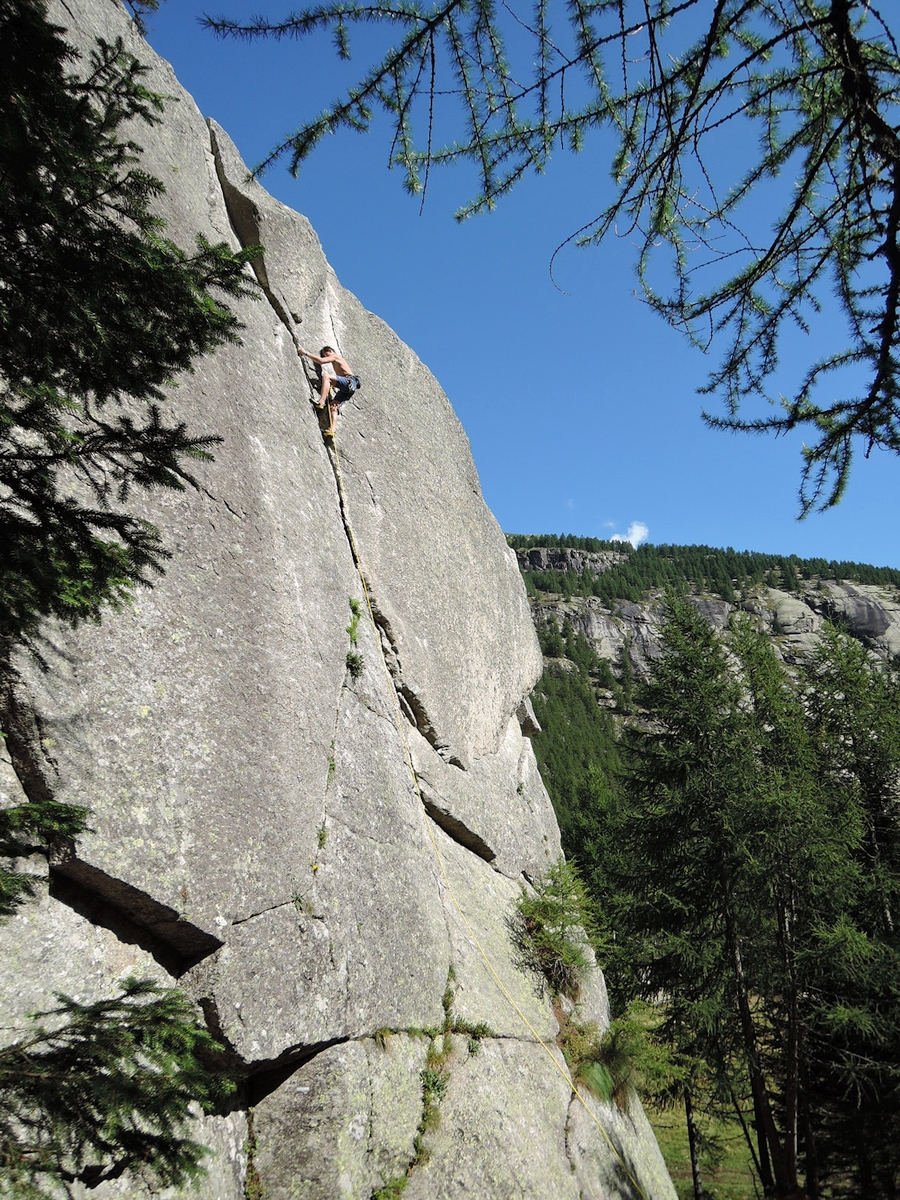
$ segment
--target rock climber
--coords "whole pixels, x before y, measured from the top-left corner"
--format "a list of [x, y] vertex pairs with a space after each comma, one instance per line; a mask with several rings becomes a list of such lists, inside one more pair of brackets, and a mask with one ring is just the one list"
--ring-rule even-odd
[[331, 366], [332, 374], [322, 370], [320, 396], [315, 406], [322, 410], [327, 402], [329, 407], [330, 423], [329, 427], [325, 432], [326, 436], [334, 436], [336, 421], [342, 406], [355, 392], [361, 385], [358, 377], [354, 375], [347, 361], [331, 347], [327, 345], [321, 348], [319, 355], [315, 355], [301, 347], [297, 347], [298, 355], [308, 358], [320, 367]]

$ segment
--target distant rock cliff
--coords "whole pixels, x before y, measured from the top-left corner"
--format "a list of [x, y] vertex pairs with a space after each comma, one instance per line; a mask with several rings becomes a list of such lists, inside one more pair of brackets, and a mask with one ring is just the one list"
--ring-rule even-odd
[[[896, 586], [855, 583], [823, 578], [802, 581], [796, 590], [788, 591], [760, 584], [745, 589], [734, 602], [695, 588], [691, 600], [715, 629], [725, 629], [733, 611], [749, 613], [773, 638], [777, 654], [787, 663], [796, 662], [811, 650], [825, 621], [836, 622], [880, 657], [900, 654], [900, 591]], [[589, 641], [598, 654], [620, 672], [625, 655], [636, 678], [646, 678], [661, 652], [661, 630], [664, 607], [660, 590], [648, 588], [643, 601], [623, 600], [608, 603], [594, 596], [565, 596], [539, 592], [532, 600], [533, 616], [538, 627], [550, 620], [562, 629], [566, 622]], [[588, 552], [575, 549], [536, 547], [516, 552], [522, 571], [548, 571], [602, 574], [629, 556], [609, 552]]]
[[[0, 784], [6, 803], [45, 795], [91, 807], [92, 831], [50, 868], [42, 896], [0, 930], [0, 991], [6, 1028], [62, 990], [85, 1002], [109, 994], [125, 973], [177, 984], [199, 1003], [242, 1083], [229, 1109], [197, 1123], [213, 1155], [200, 1195], [208, 1200], [350, 1197], [361, 1200], [408, 1170], [422, 1119], [427, 1030], [484, 1023], [491, 1031], [474, 1055], [464, 1032], [451, 1033], [439, 1127], [425, 1133], [430, 1159], [411, 1172], [408, 1200], [674, 1196], [644, 1115], [572, 1096], [550, 1003], [516, 961], [506, 924], [524, 878], [535, 878], [560, 854], [558, 829], [525, 733], [534, 731], [526, 700], [541, 671], [540, 655], [516, 561], [482, 498], [466, 436], [436, 381], [408, 347], [338, 283], [308, 222], [253, 184], [225, 132], [204, 120], [169, 68], [144, 44], [115, 0], [73, 0], [52, 10], [79, 48], [120, 35], [152, 70], [147, 84], [169, 98], [163, 125], [137, 131], [148, 170], [165, 181], [168, 234], [187, 247], [197, 233], [233, 244], [264, 243], [260, 300], [240, 304], [244, 342], [203, 360], [173, 393], [172, 404], [193, 429], [222, 435], [215, 463], [198, 468], [199, 488], [151, 498], [144, 509], [175, 553], [165, 578], [125, 612], [75, 636], [57, 632], [46, 675], [25, 661], [0, 715], [8, 740]], [[292, 333], [307, 344], [334, 343], [365, 379], [339, 425], [337, 454], [325, 444], [310, 401], [314, 384], [295, 352]], [[596, 972], [583, 1001], [585, 1019], [608, 1021], [602, 978]], [[146, 1194], [124, 1178], [87, 1193], [96, 1197]]]

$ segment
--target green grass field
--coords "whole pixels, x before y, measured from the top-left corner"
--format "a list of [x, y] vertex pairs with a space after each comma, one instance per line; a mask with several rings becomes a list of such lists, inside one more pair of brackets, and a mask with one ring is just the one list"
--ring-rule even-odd
[[[758, 1200], [761, 1196], [752, 1169], [752, 1160], [739, 1125], [735, 1122], [717, 1124], [710, 1131], [721, 1148], [721, 1157], [714, 1167], [705, 1162], [702, 1169], [702, 1182], [708, 1200]], [[683, 1110], [655, 1111], [648, 1107], [647, 1112], [680, 1200], [693, 1200], [693, 1190], [687, 1133]]]

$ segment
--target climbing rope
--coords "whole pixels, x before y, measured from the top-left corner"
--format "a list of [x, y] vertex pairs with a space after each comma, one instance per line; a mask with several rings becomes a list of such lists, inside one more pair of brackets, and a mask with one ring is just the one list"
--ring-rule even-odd
[[648, 1199], [606, 1130], [571, 1077], [533, 1026], [505, 985], [479, 940], [454, 892], [430, 821], [427, 816], [423, 799], [405, 731], [403, 715], [397, 696], [396, 688], [387, 663], [380, 631], [375, 616], [365, 572], [349, 514], [349, 507], [344, 486], [336, 440], [330, 437], [327, 444], [331, 450], [343, 521], [347, 533], [352, 555], [361, 581], [367, 608], [380, 654], [394, 708], [395, 720], [415, 792], [420, 804], [420, 810], [448, 894], [482, 960], [500, 991], [582, 1106], [599, 1130], [629, 1181], [634, 1187], [640, 1200]]

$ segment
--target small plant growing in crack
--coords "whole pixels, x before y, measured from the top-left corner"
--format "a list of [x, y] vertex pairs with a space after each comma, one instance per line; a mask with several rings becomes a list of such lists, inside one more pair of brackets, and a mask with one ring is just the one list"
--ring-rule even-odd
[[244, 1187], [244, 1200], [264, 1200], [264, 1191], [261, 1178], [256, 1166], [257, 1146], [257, 1140], [254, 1128], [254, 1109], [248, 1108], [247, 1113], [248, 1136], [244, 1146], [244, 1150], [246, 1157], [246, 1171]]
[[395, 1031], [389, 1027], [381, 1027], [374, 1032], [373, 1036], [376, 1043], [382, 1051], [387, 1051], [389, 1046], [391, 1037]]
[[459, 1017], [454, 1013], [453, 1008], [457, 989], [453, 985], [456, 980], [455, 970], [451, 963], [448, 973], [448, 983], [441, 1001], [444, 1012], [443, 1033], [468, 1036], [468, 1054], [473, 1057], [479, 1054], [481, 1039], [497, 1036], [490, 1026], [483, 1022], [474, 1023], [463, 1017]]
[[622, 1112], [628, 1112], [631, 1096], [640, 1088], [651, 1096], [670, 1096], [674, 1085], [682, 1085], [690, 1077], [692, 1064], [686, 1057], [680, 1056], [654, 1036], [652, 1009], [638, 1001], [631, 1004], [625, 1014], [613, 1021], [602, 1036], [594, 1023], [579, 1023], [573, 1015], [556, 1014], [561, 1024], [557, 1042], [565, 1058], [574, 1082], [605, 1102], [613, 1102]]
[[336, 771], [335, 748], [334, 740], [332, 740], [327, 758], [328, 772], [326, 786], [327, 787]]
[[393, 1200], [402, 1195], [414, 1170], [428, 1162], [430, 1152], [425, 1141], [426, 1134], [440, 1126], [440, 1104], [445, 1097], [450, 1081], [449, 1063], [453, 1050], [452, 1034], [468, 1035], [468, 1051], [471, 1057], [479, 1053], [481, 1038], [496, 1036], [489, 1026], [483, 1023], [475, 1024], [454, 1015], [453, 1006], [456, 993], [456, 973], [451, 964], [446, 988], [442, 998], [444, 1017], [441, 1029], [412, 1027], [402, 1030], [379, 1029], [374, 1035], [375, 1041], [382, 1049], [386, 1049], [390, 1034], [404, 1032], [410, 1037], [425, 1036], [430, 1040], [425, 1064], [420, 1073], [422, 1088], [422, 1113], [414, 1138], [414, 1155], [405, 1173], [386, 1181], [382, 1186], [372, 1192], [370, 1200]]
[[349, 602], [352, 615], [350, 624], [347, 628], [347, 632], [350, 638], [351, 644], [355, 646], [357, 644], [358, 626], [361, 613], [361, 608], [359, 602], [354, 598], [350, 598]]
[[451, 1032], [462, 1035], [467, 1037], [467, 1051], [472, 1058], [480, 1053], [482, 1039], [491, 1038], [497, 1036], [491, 1027], [485, 1023], [472, 1023], [463, 1018], [455, 1018]]
[[542, 988], [546, 986], [554, 997], [563, 995], [572, 1000], [578, 1000], [583, 975], [591, 966], [587, 939], [591, 924], [585, 887], [574, 865], [561, 859], [536, 881], [532, 892], [523, 889], [509, 922], [510, 933], [522, 967], [542, 977]]
[[327, 829], [324, 819], [317, 831], [317, 844], [319, 849], [324, 849], [327, 841]]
[[560, 1028], [557, 1040], [570, 1072], [574, 1085], [583, 1087], [597, 1098], [608, 1103], [612, 1099], [615, 1085], [611, 1072], [601, 1060], [601, 1038], [596, 1023], [581, 1023], [572, 1016], [557, 1011]]
[[425, 1067], [421, 1073], [424, 1092], [430, 1104], [437, 1105], [444, 1098], [449, 1081], [449, 1077], [441, 1069]]
[[362, 656], [353, 648], [357, 646], [358, 634], [358, 627], [361, 611], [360, 603], [352, 596], [349, 601], [352, 615], [350, 624], [346, 630], [350, 638], [351, 648], [347, 653], [346, 660], [346, 665], [352, 679], [357, 679], [362, 673], [364, 664]]
[[373, 1191], [371, 1195], [371, 1200], [397, 1200], [404, 1192], [409, 1182], [409, 1174], [403, 1174], [389, 1181], [380, 1188]]

